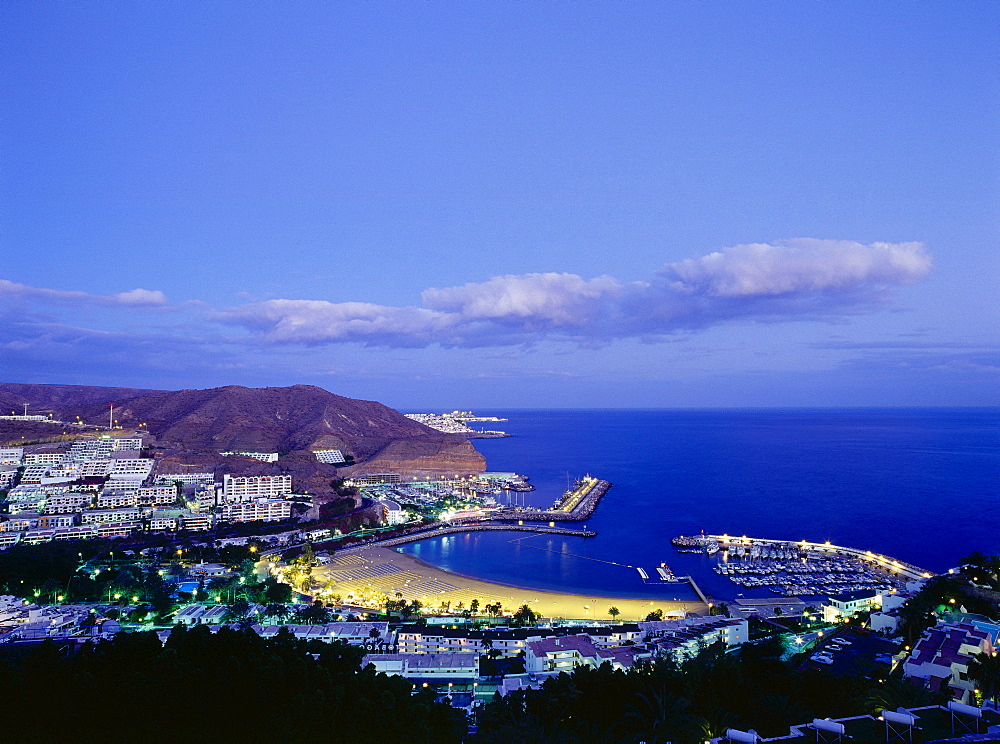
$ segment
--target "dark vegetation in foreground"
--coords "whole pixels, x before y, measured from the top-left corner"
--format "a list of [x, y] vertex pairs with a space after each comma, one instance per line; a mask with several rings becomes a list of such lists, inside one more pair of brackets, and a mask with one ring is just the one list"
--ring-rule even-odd
[[461, 741], [466, 729], [463, 713], [434, 700], [434, 692], [421, 691], [414, 695], [409, 681], [359, 669], [363, 651], [345, 644], [298, 640], [285, 632], [268, 641], [249, 631], [223, 629], [213, 635], [204, 626], [188, 630], [179, 626], [162, 646], [155, 633], [119, 633], [113, 640], [83, 645], [76, 651], [49, 642], [32, 646], [17, 646], [0, 649], [0, 695], [14, 714], [5, 721], [3, 738], [8, 741], [144, 742], [320, 741], [335, 733], [338, 741], [370, 741], [442, 744]]
[[789, 725], [811, 721], [815, 717], [846, 717], [883, 709], [930, 704], [945, 700], [898, 678], [868, 679], [860, 677], [838, 677], [816, 670], [799, 670], [795, 664], [781, 661], [782, 642], [777, 637], [759, 644], [744, 646], [737, 655], [713, 646], [680, 665], [663, 662], [632, 670], [580, 668], [546, 682], [540, 690], [518, 691], [488, 704], [479, 715], [479, 733], [470, 741], [480, 744], [543, 742], [554, 744], [616, 743], [678, 744], [699, 743], [724, 734], [727, 728], [754, 729], [766, 736], [788, 735]]

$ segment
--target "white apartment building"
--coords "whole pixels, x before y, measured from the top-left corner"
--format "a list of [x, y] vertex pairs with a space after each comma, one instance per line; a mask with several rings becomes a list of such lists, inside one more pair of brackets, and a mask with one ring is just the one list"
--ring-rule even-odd
[[75, 527], [57, 529], [53, 539], [57, 541], [67, 540], [92, 539], [98, 537], [98, 528], [94, 526], [73, 526]]
[[20, 484], [40, 484], [43, 478], [47, 476], [50, 466], [45, 464], [36, 464], [27, 466], [22, 474]]
[[142, 524], [137, 521], [133, 522], [123, 522], [108, 524], [99, 524], [96, 528], [98, 537], [103, 538], [108, 538], [127, 537], [133, 533], [142, 529]]
[[5, 521], [0, 522], [0, 533], [9, 532], [20, 532], [37, 527], [39, 516], [38, 514], [25, 513], [8, 519]]
[[66, 454], [65, 459], [72, 462], [82, 462], [97, 459], [109, 459], [114, 449], [114, 445], [111, 440], [105, 439], [81, 439], [73, 442]]
[[292, 492], [292, 479], [290, 475], [261, 476], [235, 477], [226, 473], [223, 479], [223, 495], [226, 502], [238, 502], [283, 495]]
[[7, 510], [9, 514], [14, 515], [25, 513], [37, 513], [42, 512], [46, 504], [46, 498], [43, 494], [34, 497], [16, 501], [11, 501], [8, 497]]
[[138, 499], [135, 491], [105, 491], [96, 498], [96, 509], [117, 509], [138, 506]]
[[156, 476], [155, 483], [158, 485], [170, 485], [179, 482], [185, 485], [198, 484], [210, 485], [214, 484], [214, 477], [213, 473], [207, 472], [199, 472], [195, 473], [160, 473]]
[[439, 682], [455, 681], [470, 682], [479, 677], [479, 655], [466, 653], [441, 653], [437, 654], [369, 654], [362, 659], [362, 668], [371, 664], [377, 672], [401, 676], [409, 680], [433, 680]]
[[173, 485], [166, 486], [155, 486], [139, 488], [136, 494], [138, 503], [148, 505], [160, 505], [171, 504], [177, 501], [177, 490]]
[[17, 468], [13, 468], [8, 470], [0, 469], [0, 488], [5, 488], [11, 485], [17, 474]]
[[338, 449], [329, 449], [325, 450], [315, 450], [314, 455], [319, 462], [327, 464], [342, 464], [346, 462], [346, 459], [342, 451]]
[[278, 499], [261, 499], [256, 501], [248, 502], [247, 501], [224, 505], [221, 509], [220, 519], [224, 521], [242, 522], [259, 521], [278, 521], [290, 518], [291, 514], [291, 502]]
[[269, 463], [277, 461], [279, 456], [277, 452], [272, 453], [244, 451], [234, 452], [220, 452], [220, 456], [241, 456], [250, 458]]
[[81, 477], [105, 477], [111, 472], [112, 462], [110, 459], [93, 459], [80, 463], [80, 473]]
[[43, 515], [38, 518], [38, 529], [48, 529], [69, 528], [75, 526], [75, 514], [55, 514], [53, 515]]
[[64, 453], [58, 452], [48, 452], [44, 453], [31, 453], [25, 454], [23, 458], [24, 464], [28, 466], [35, 465], [52, 465], [59, 464], [64, 459]]
[[150, 458], [118, 458], [114, 460], [109, 474], [114, 479], [145, 480], [151, 472], [154, 464], [154, 460]]
[[44, 543], [52, 541], [56, 533], [56, 529], [32, 529], [24, 532], [22, 538], [22, 542], [32, 545]]
[[148, 527], [148, 531], [163, 531], [176, 530], [180, 524], [180, 519], [178, 514], [162, 514], [154, 512], [149, 518]]
[[48, 497], [44, 510], [46, 514], [71, 514], [79, 512], [90, 505], [93, 500], [93, 496], [89, 494], [74, 492], [70, 492], [62, 494], [54, 495]]
[[108, 524], [138, 521], [141, 517], [142, 513], [140, 509], [136, 508], [124, 508], [122, 509], [98, 510], [91, 510], [83, 511], [81, 515], [81, 520], [84, 525], [91, 524]]
[[181, 527], [186, 530], [191, 531], [202, 531], [211, 530], [213, 523], [213, 514], [200, 514], [186, 513], [181, 515], [180, 519]]
[[23, 448], [0, 448], [0, 465], [20, 464], [23, 457]]
[[397, 502], [389, 500], [383, 500], [379, 502], [384, 510], [384, 520], [386, 525], [397, 525], [406, 521], [407, 517], [407, 513], [400, 506]]
[[113, 443], [113, 451], [118, 451], [141, 450], [143, 445], [143, 441], [141, 437], [114, 437], [109, 440]]

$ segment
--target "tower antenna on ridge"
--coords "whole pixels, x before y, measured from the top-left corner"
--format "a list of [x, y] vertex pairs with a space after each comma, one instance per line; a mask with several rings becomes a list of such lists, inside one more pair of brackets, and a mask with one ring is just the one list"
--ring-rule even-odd
[[28, 408], [28, 403], [25, 403], [24, 406], [24, 415], [25, 417], [29, 414], [27, 414]]
[[109, 429], [113, 429], [114, 427], [113, 416], [113, 407], [114, 409], [113, 403], [110, 404], [109, 423]]

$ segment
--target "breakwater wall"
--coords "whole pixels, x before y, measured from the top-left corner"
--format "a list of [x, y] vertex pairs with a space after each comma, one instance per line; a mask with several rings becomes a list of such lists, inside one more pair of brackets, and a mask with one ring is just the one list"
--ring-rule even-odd
[[408, 534], [385, 540], [379, 540], [353, 545], [337, 552], [341, 554], [349, 552], [353, 549], [368, 547], [375, 545], [382, 547], [390, 547], [445, 535], [486, 531], [519, 531], [587, 537], [594, 537], [597, 533], [591, 530], [531, 525], [503, 524], [495, 525], [471, 524], [436, 528]]
[[558, 521], [582, 521], [589, 518], [596, 509], [601, 499], [607, 492], [612, 484], [606, 480], [595, 480], [586, 484], [582, 493], [574, 500], [569, 509], [550, 509], [546, 510], [528, 509], [504, 509], [494, 514], [492, 519], [501, 520]]

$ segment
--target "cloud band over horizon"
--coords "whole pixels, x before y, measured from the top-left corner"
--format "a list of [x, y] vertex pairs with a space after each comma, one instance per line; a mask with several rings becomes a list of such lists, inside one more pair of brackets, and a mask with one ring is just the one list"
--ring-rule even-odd
[[737, 245], [701, 257], [664, 265], [647, 281], [623, 282], [607, 275], [589, 279], [571, 273], [536, 273], [496, 276], [486, 281], [423, 291], [422, 306], [395, 307], [369, 303], [279, 299], [265, 300], [207, 313], [210, 320], [247, 329], [262, 343], [316, 345], [355, 342], [371, 346], [408, 347], [474, 347], [516, 345], [548, 338], [589, 342], [628, 338], [657, 339], [677, 332], [701, 329], [729, 321], [821, 320], [873, 311], [887, 304], [891, 288], [921, 282], [934, 266], [923, 243], [872, 243], [811, 239]]

